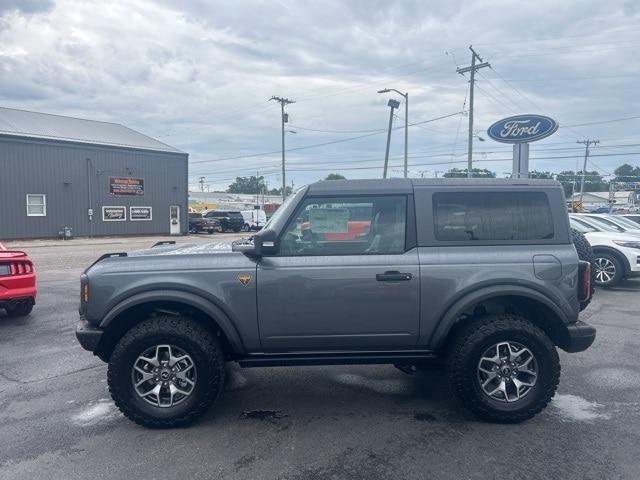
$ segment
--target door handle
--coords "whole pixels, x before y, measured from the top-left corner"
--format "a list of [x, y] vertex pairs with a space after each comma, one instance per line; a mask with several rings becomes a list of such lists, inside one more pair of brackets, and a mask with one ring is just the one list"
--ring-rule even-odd
[[387, 281], [392, 282], [405, 281], [409, 281], [413, 278], [411, 273], [402, 273], [398, 271], [387, 271], [380, 274], [376, 274], [376, 281]]

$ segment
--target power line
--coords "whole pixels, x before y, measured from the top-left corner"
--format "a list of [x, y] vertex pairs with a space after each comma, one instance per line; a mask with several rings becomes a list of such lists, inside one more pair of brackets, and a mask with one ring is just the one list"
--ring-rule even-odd
[[[565, 128], [586, 126], [604, 124], [617, 122], [635, 119], [639, 119], [640, 115], [635, 115], [637, 116], [633, 116], [627, 117], [614, 119], [594, 122], [585, 123], [581, 124], [567, 125], [564, 126]], [[558, 128], [562, 128], [562, 124], [561, 126]]]
[[387, 130], [383, 129], [379, 129], [359, 130], [326, 130], [303, 127], [296, 125], [291, 124], [291, 127], [300, 130], [316, 132], [323, 133], [343, 133], [347, 134], [360, 133], [368, 133], [383, 132]]
[[[327, 168], [339, 168], [345, 165], [361, 163], [375, 162], [379, 161], [379, 157], [372, 157], [354, 160], [352, 157], [340, 156], [334, 161], [329, 161], [319, 164]], [[238, 171], [251, 171], [258, 167], [273, 167], [279, 165], [279, 162], [271, 163], [234, 168], [209, 172], [201, 172], [192, 174], [190, 178], [197, 178], [201, 175], [208, 175], [224, 173], [230, 173]], [[409, 159], [433, 158], [450, 156], [452, 162], [454, 157], [466, 156], [466, 152], [462, 153], [439, 153], [422, 155], [416, 152], [418, 154], [410, 155]], [[582, 151], [583, 147], [565, 147], [561, 148], [538, 148], [536, 152], [575, 151]], [[503, 154], [507, 153], [509, 149], [500, 150], [499, 149], [490, 150], [476, 151], [476, 154], [488, 155], [495, 154]], [[640, 144], [628, 144], [626, 145], [608, 145], [599, 149], [618, 148], [625, 148], [640, 147]], [[289, 161], [288, 165], [302, 166], [308, 164], [307, 162], [295, 161]], [[389, 157], [397, 160], [402, 159], [402, 154]], [[566, 157], [552, 157], [555, 158], [574, 158], [570, 156]], [[575, 158], [581, 158], [576, 152]], [[491, 157], [483, 160], [492, 161]], [[631, 155], [628, 153], [624, 153], [620, 155]], [[317, 162], [313, 165], [319, 165]], [[337, 160], [345, 160], [341, 162]], [[591, 164], [594, 161], [590, 160]], [[598, 167], [600, 170], [604, 170]]]
[[[385, 130], [367, 134], [341, 139], [315, 144], [291, 148], [284, 150], [287, 152], [297, 151], [329, 145], [353, 141], [373, 136], [387, 131]], [[190, 162], [190, 164], [213, 163], [222, 161], [239, 159], [256, 157], [275, 154], [281, 152], [281, 150], [275, 151], [265, 152], [228, 157], [224, 157], [216, 159], [196, 161]], [[429, 123], [460, 114], [462, 112], [456, 112], [420, 122], [410, 123], [409, 126], [414, 126]], [[394, 127], [394, 129], [402, 128], [404, 127]]]

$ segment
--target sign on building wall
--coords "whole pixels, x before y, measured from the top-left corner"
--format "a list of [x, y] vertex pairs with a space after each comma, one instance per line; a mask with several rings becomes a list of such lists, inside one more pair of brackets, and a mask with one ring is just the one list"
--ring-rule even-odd
[[102, 221], [126, 221], [126, 206], [102, 206]]
[[129, 217], [131, 221], [148, 221], [152, 220], [152, 207], [148, 207], [130, 206], [130, 213]]
[[144, 179], [127, 177], [110, 177], [109, 183], [110, 187], [110, 194], [117, 196], [140, 196], [144, 195]]

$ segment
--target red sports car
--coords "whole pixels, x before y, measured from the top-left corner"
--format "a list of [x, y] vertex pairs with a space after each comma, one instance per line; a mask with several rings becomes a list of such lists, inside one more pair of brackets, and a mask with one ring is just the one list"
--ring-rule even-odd
[[0, 309], [5, 309], [7, 313], [10, 317], [20, 317], [28, 315], [31, 311], [34, 305], [37, 292], [35, 270], [32, 262], [25, 252], [8, 250], [0, 243]]

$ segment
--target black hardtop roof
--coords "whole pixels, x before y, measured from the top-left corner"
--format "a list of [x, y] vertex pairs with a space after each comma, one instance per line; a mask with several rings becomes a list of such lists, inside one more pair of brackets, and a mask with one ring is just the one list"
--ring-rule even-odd
[[363, 193], [411, 193], [414, 187], [440, 187], [473, 186], [505, 187], [518, 186], [561, 187], [559, 181], [544, 179], [485, 179], [475, 178], [471, 179], [465, 178], [433, 178], [431, 179], [374, 179], [352, 180], [338, 180], [320, 181], [309, 185], [308, 194], [341, 194], [345, 195]]

